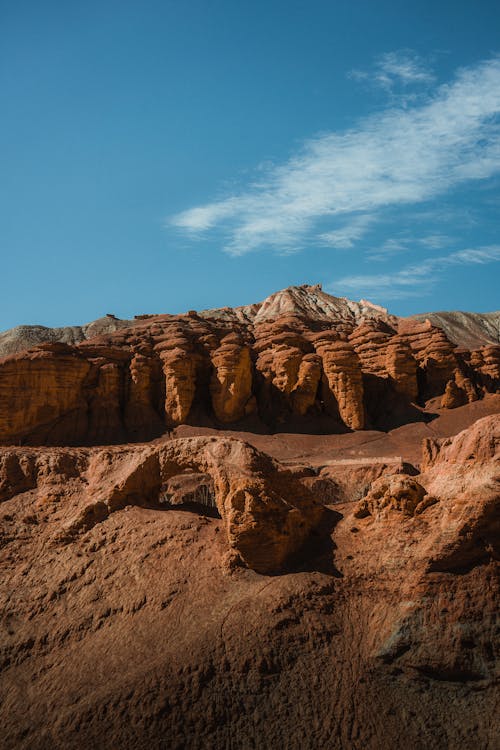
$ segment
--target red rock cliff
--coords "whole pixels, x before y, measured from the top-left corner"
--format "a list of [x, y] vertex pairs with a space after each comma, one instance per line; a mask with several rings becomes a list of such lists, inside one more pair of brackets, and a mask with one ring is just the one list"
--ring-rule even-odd
[[257, 417], [271, 428], [291, 420], [326, 419], [330, 430], [360, 429], [377, 426], [390, 407], [391, 419], [407, 420], [410, 404], [441, 396], [443, 408], [453, 408], [482, 397], [485, 392], [498, 390], [500, 379], [500, 347], [489, 345], [469, 353], [449, 341], [443, 331], [427, 321], [398, 320], [380, 308], [333, 298], [315, 288], [300, 288], [275, 295], [261, 306], [178, 316], [149, 317], [73, 346], [59, 343], [45, 344], [0, 360], [0, 444], [93, 444], [152, 439], [171, 427], [201, 419], [221, 426]]

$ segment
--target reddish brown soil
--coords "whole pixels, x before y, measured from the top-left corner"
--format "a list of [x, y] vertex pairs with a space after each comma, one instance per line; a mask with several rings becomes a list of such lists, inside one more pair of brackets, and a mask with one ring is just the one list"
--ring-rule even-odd
[[[440, 459], [440, 444], [434, 440], [425, 455], [434, 457], [418, 480], [440, 500], [418, 516], [381, 506], [380, 515], [356, 519], [357, 502], [330, 504], [315, 532], [279, 575], [264, 575], [238, 565], [229, 557], [225, 521], [199, 509], [169, 510], [136, 497], [103, 518], [94, 517], [67, 538], [60, 531], [69, 528], [87, 490], [85, 478], [71, 472], [63, 449], [36, 448], [40, 469], [37, 488], [16, 493], [1, 505], [2, 615], [0, 701], [1, 746], [7, 750], [150, 748], [236, 750], [269, 748], [353, 750], [495, 749], [498, 736], [498, 637], [495, 620], [498, 585], [498, 490], [498, 420], [493, 417]], [[290, 462], [323, 466], [330, 460], [402, 455], [417, 462], [416, 445], [423, 434], [455, 432], [487, 409], [498, 412], [498, 396], [441, 416], [429, 425], [413, 425], [393, 432], [336, 436], [245, 436]], [[102, 476], [99, 449], [72, 449], [73, 463], [94, 458], [94, 476]]]
[[439, 408], [430, 401], [422, 412], [430, 417], [431, 421], [412, 422], [387, 432], [372, 430], [356, 431], [345, 434], [314, 434], [314, 426], [311, 432], [266, 434], [244, 431], [219, 430], [185, 425], [178, 427], [172, 432], [172, 436], [183, 437], [198, 435], [224, 435], [242, 439], [283, 462], [302, 463], [318, 467], [332, 460], [337, 461], [364, 458], [379, 460], [383, 457], [398, 457], [413, 464], [420, 464], [422, 439], [430, 437], [434, 438], [452, 436], [471, 425], [478, 419], [491, 414], [500, 414], [500, 394], [487, 394], [484, 399], [451, 410]]

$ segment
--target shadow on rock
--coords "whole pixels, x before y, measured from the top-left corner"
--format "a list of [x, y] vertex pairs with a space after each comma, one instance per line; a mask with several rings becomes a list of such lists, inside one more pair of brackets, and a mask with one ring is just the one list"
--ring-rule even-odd
[[341, 513], [325, 507], [320, 523], [311, 532], [309, 536], [298, 552], [290, 559], [283, 573], [318, 572], [340, 578], [342, 574], [335, 565], [335, 555], [336, 545], [332, 537], [333, 530], [337, 524], [343, 517]]

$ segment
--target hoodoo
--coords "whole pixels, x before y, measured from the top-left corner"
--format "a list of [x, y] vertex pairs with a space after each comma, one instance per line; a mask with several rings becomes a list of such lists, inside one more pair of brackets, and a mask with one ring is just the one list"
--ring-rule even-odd
[[[460, 313], [455, 320], [450, 313], [435, 319], [447, 321], [447, 330], [426, 320], [396, 318], [377, 305], [330, 296], [317, 285], [286, 288], [259, 304], [179, 315], [140, 316], [133, 321], [120, 321], [110, 317], [78, 330], [79, 343], [67, 343], [67, 329], [44, 329], [50, 342], [31, 347], [33, 339], [25, 330], [3, 334], [4, 352], [18, 351], [0, 359], [0, 444], [87, 445], [151, 439], [178, 425], [245, 426], [245, 420], [257, 420], [269, 431], [288, 424], [293, 430], [302, 422], [326, 432], [393, 427], [425, 416], [420, 410], [431, 399], [439, 399], [443, 408], [462, 406], [497, 390], [500, 382], [500, 346], [491, 341], [491, 328], [476, 321], [474, 350], [458, 346]], [[466, 318], [465, 339], [470, 341], [470, 318]], [[452, 329], [454, 341], [446, 335]]]

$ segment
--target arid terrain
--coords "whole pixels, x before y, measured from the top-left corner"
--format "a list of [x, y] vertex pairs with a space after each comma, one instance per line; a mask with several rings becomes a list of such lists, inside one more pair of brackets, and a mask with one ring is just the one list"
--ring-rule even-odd
[[127, 322], [108, 316], [87, 326], [55, 329], [25, 327], [0, 334], [0, 613], [0, 746], [6, 750], [103, 749], [318, 750], [479, 750], [496, 750], [499, 745], [499, 688], [498, 564], [500, 553], [500, 314], [439, 313], [402, 319], [375, 305], [330, 296], [315, 286], [281, 291], [259, 304], [175, 315], [144, 315]]

